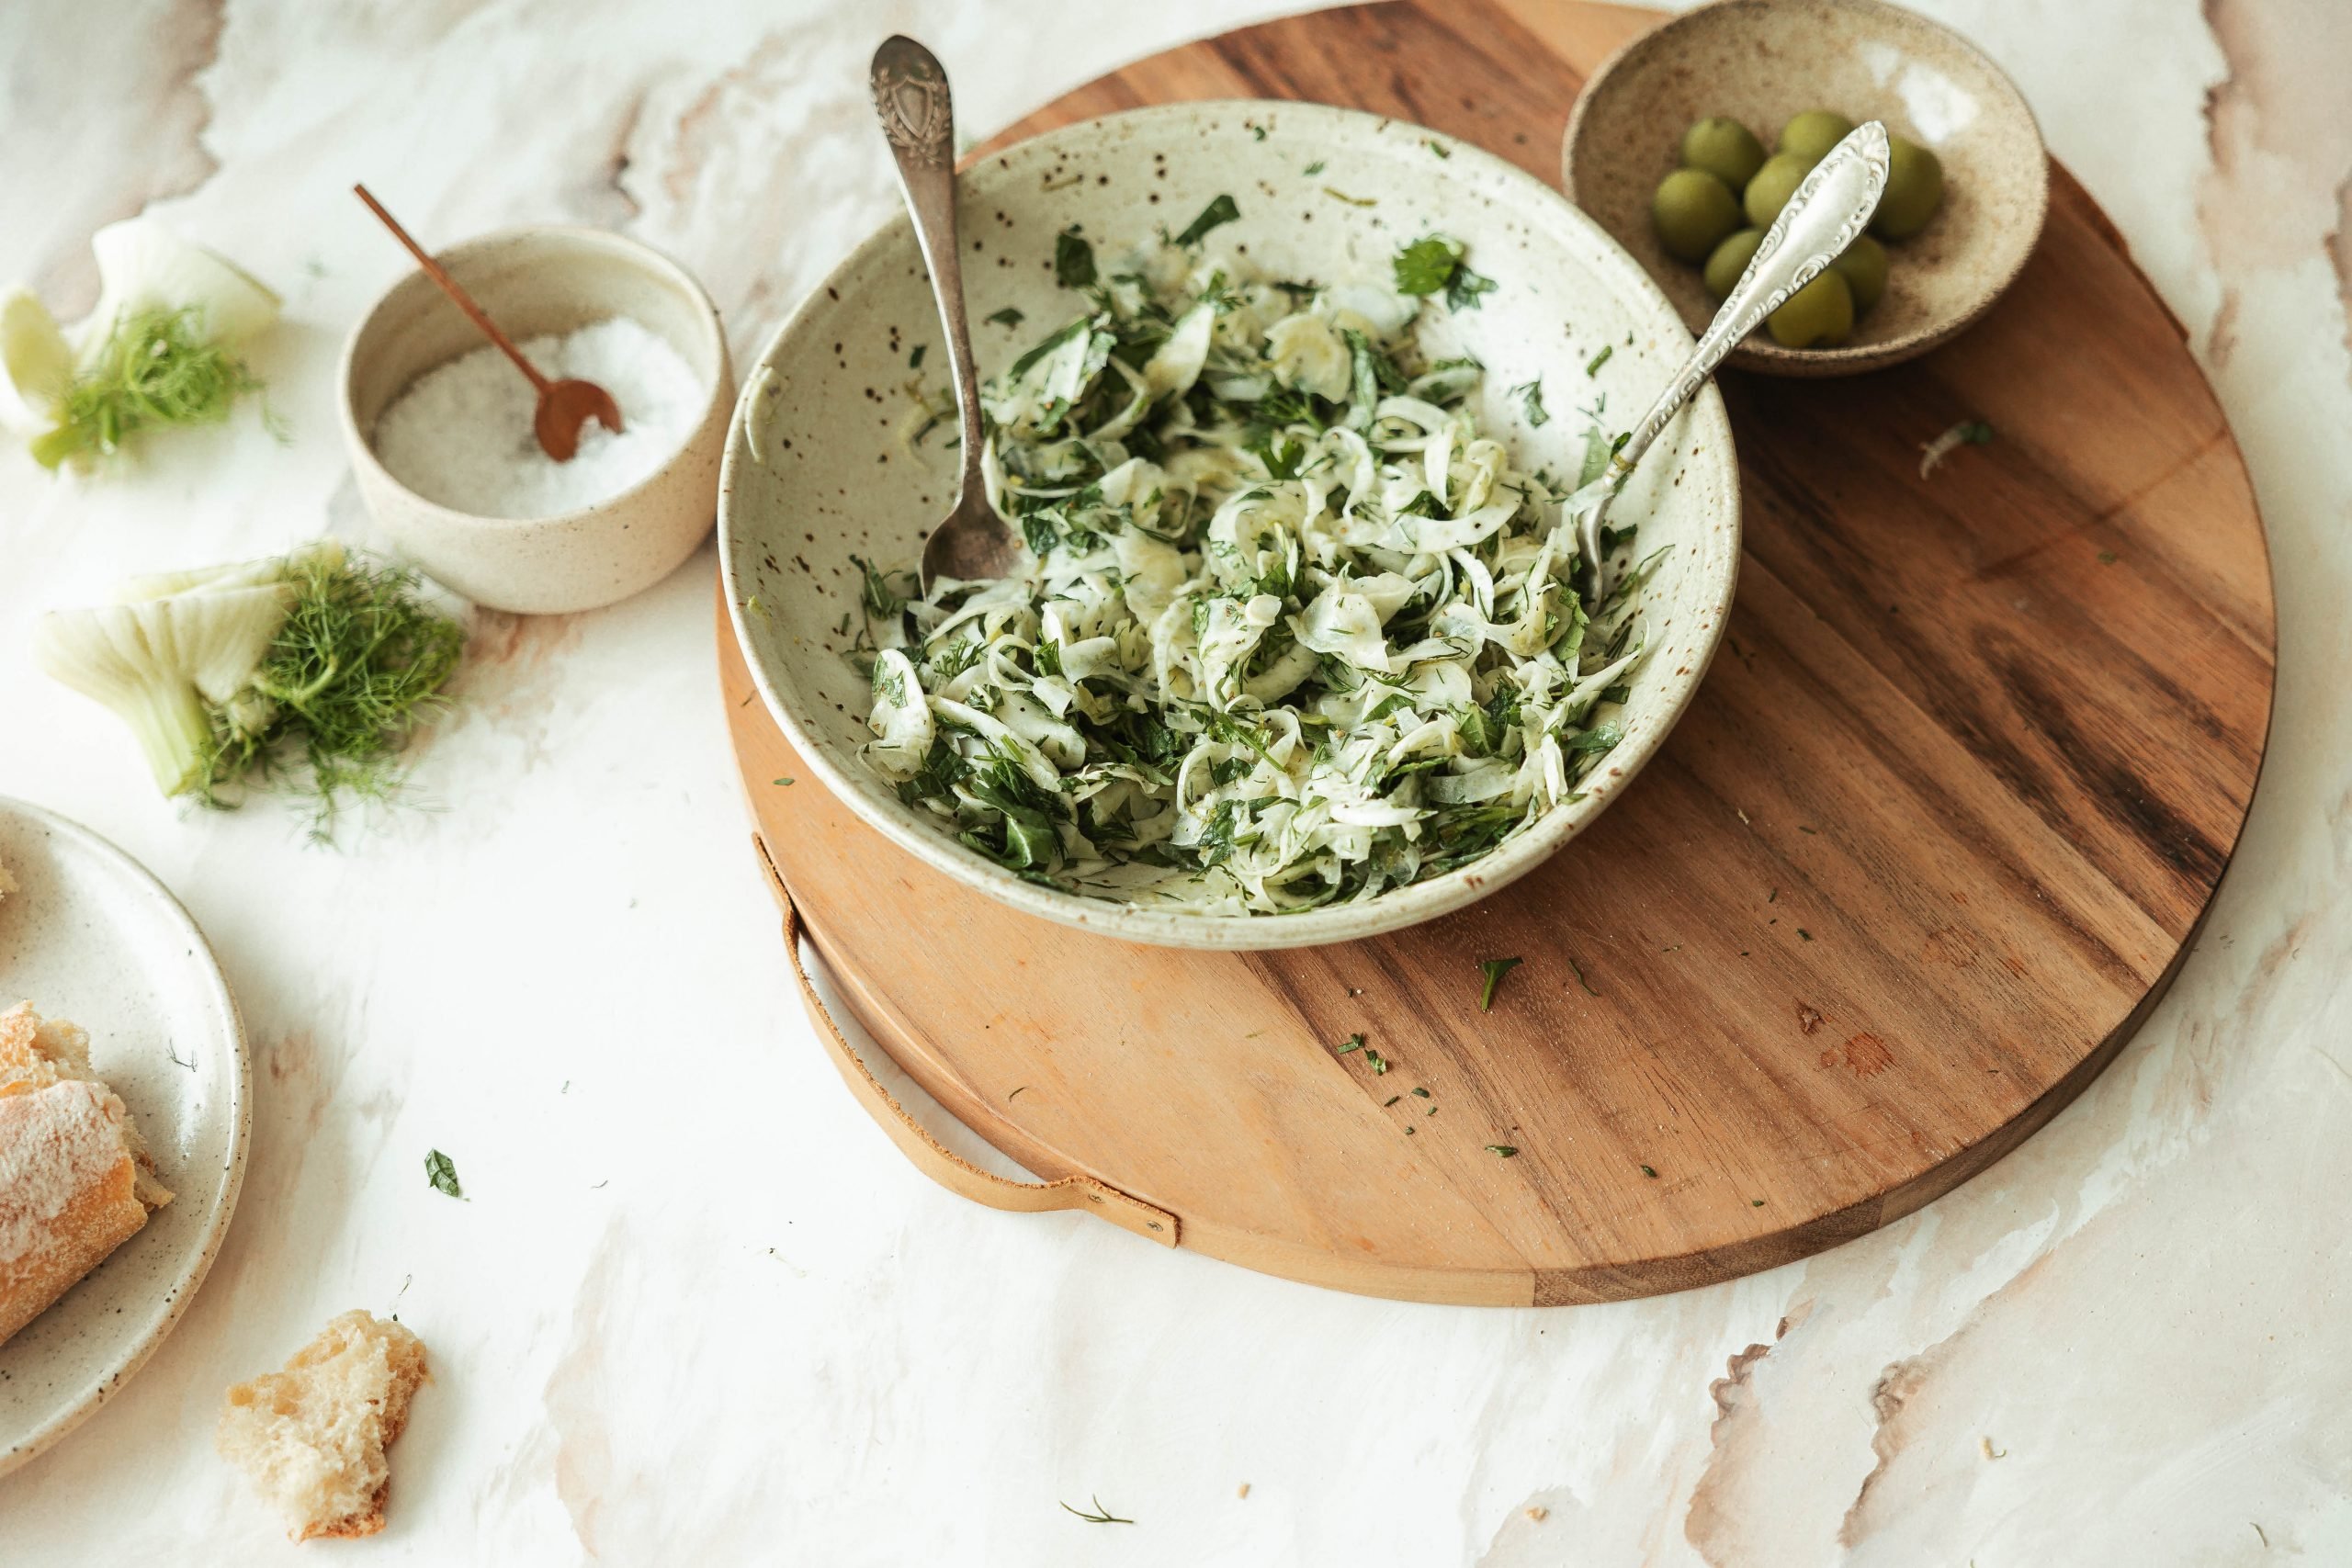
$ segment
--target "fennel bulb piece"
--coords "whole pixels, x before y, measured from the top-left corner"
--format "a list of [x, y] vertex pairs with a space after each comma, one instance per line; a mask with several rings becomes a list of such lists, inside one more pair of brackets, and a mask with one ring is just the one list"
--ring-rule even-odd
[[225, 350], [234, 350], [276, 322], [281, 301], [276, 293], [218, 254], [183, 240], [156, 220], [138, 216], [108, 225], [96, 231], [90, 243], [102, 284], [98, 302], [81, 328], [79, 364], [86, 371], [103, 356], [106, 343], [123, 321], [147, 310], [194, 310], [200, 335]]
[[44, 673], [112, 708], [132, 728], [161, 790], [168, 796], [187, 793], [201, 781], [214, 736], [210, 704], [226, 703], [247, 684], [292, 605], [291, 585], [277, 584], [50, 613], [37, 626], [34, 653]]
[[28, 435], [46, 430], [55, 423], [52, 412], [74, 380], [74, 357], [62, 331], [45, 305], [28, 291], [18, 287], [0, 299], [0, 427]]

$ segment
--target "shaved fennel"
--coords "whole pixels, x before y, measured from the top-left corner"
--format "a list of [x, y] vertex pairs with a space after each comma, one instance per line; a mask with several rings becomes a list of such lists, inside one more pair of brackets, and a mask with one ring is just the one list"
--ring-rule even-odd
[[[871, 765], [945, 833], [1021, 875], [1088, 896], [1213, 914], [1281, 913], [1363, 898], [1472, 863], [1565, 801], [1622, 733], [1608, 717], [1643, 653], [1634, 602], [1664, 552], [1621, 568], [1604, 602], [1583, 598], [1575, 519], [1606, 493], [1607, 436], [1594, 430], [1575, 483], [1521, 470], [1472, 414], [1483, 366], [1424, 353], [1419, 322], [1462, 267], [1463, 246], [1433, 235], [1397, 258], [1398, 285], [1325, 287], [1261, 278], [1172, 241], [1085, 284], [1083, 313], [1042, 339], [984, 389], [990, 499], [1030, 547], [1021, 571], [1001, 581], [942, 583], [928, 600], [902, 601], [903, 576], [868, 583]], [[1484, 278], [1446, 306], [1475, 310]], [[1629, 527], [1607, 531], [1611, 551], [1631, 546]]]

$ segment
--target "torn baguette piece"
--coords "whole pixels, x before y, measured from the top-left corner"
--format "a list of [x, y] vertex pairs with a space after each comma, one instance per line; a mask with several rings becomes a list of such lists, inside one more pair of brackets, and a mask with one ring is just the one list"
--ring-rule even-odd
[[341, 1314], [277, 1371], [229, 1388], [215, 1441], [222, 1455], [243, 1470], [269, 1504], [280, 1513], [293, 1540], [364, 1537], [383, 1529], [390, 1476], [387, 1450], [406, 1427], [413, 1394], [427, 1375], [425, 1349], [415, 1335], [396, 1321], [378, 1319], [363, 1309]]
[[143, 1226], [149, 1214], [171, 1200], [121, 1100], [88, 1069], [87, 1033], [64, 1020], [43, 1020], [27, 1002], [0, 1013], [0, 1344], [28, 1324]]

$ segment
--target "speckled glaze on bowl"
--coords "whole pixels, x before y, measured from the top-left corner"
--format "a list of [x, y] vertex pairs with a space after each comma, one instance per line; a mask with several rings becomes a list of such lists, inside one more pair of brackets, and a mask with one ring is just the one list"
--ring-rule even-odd
[[421, 270], [408, 272], [381, 297], [347, 338], [339, 369], [341, 423], [359, 491], [370, 512], [410, 558], [447, 587], [487, 607], [528, 614], [577, 612], [616, 602], [655, 583], [689, 557], [712, 527], [725, 433], [735, 388], [717, 310], [691, 273], [652, 247], [599, 229], [540, 226], [495, 232], [435, 254], [438, 260], [514, 340], [563, 333], [614, 316], [631, 317], [675, 347], [707, 391], [702, 416], [676, 452], [641, 482], [593, 506], [544, 518], [516, 519], [472, 515], [429, 501], [400, 484], [377, 457], [370, 438], [379, 415], [420, 374], [486, 344], [480, 332]]
[[1566, 193], [1644, 265], [1696, 333], [1716, 313], [1698, 267], [1668, 255], [1648, 215], [1657, 184], [1678, 164], [1680, 134], [1695, 119], [1720, 113], [1741, 119], [1770, 147], [1785, 119], [1809, 107], [1833, 108], [1858, 122], [1873, 118], [1936, 152], [1945, 171], [1944, 202], [1920, 234], [1887, 245], [1891, 265], [1887, 292], [1844, 344], [1826, 349], [1784, 349], [1759, 330], [1732, 353], [1731, 366], [1788, 377], [1854, 375], [1909, 359], [1951, 338], [1982, 315], [2019, 272], [2039, 237], [2048, 205], [2048, 160], [2033, 114], [2014, 84], [1991, 60], [1954, 31], [1882, 0], [1714, 0], [1629, 41], [1589, 78], [1569, 121], [1563, 153]]
[[[862, 578], [851, 557], [910, 566], [957, 482], [953, 452], [907, 441], [912, 385], [944, 389], [940, 328], [910, 229], [902, 216], [863, 242], [776, 333], [749, 372], [729, 441], [720, 503], [721, 563], [736, 630], [763, 700], [813, 773], [889, 840], [963, 884], [1034, 915], [1128, 940], [1202, 949], [1272, 949], [1358, 939], [1458, 909], [1534, 868], [1586, 827], [1631, 783], [1688, 704], [1721, 637], [1739, 557], [1737, 476], [1728, 420], [1712, 386], [1669, 427], [1618, 502], [1620, 520], [1641, 517], [1643, 546], [1675, 546], [1645, 600], [1652, 651], [1634, 679], [1621, 742], [1586, 790], [1481, 862], [1367, 901], [1279, 917], [1206, 917], [1088, 898], [1034, 885], [957, 844], [904, 805], [861, 757], [869, 691], [849, 660]], [[1429, 308], [1422, 336], [1434, 354], [1475, 352], [1489, 369], [1474, 411], [1525, 467], [1576, 471], [1586, 423], [1573, 412], [1605, 392], [1611, 423], [1633, 419], [1692, 348], [1692, 337], [1636, 263], [1555, 192], [1499, 159], [1416, 126], [1328, 107], [1215, 101], [1148, 108], [1064, 128], [977, 163], [958, 185], [964, 271], [984, 378], [1079, 309], [1053, 275], [1054, 236], [1075, 222], [1108, 254], [1188, 222], [1220, 193], [1235, 197], [1241, 218], [1216, 231], [1210, 247], [1279, 277], [1387, 281], [1395, 251], [1434, 229], [1465, 241], [1469, 264], [1498, 284], [1476, 311]], [[1532, 428], [1510, 389], [1541, 377], [1554, 418]], [[985, 321], [1008, 306], [1025, 316], [1017, 331]]]
[[29, 1461], [111, 1399], [173, 1328], [208, 1271], [225, 1236], [243, 1175], [250, 1127], [250, 1070], [241, 1021], [232, 997], [202, 934], [173, 895], [126, 854], [87, 829], [38, 807], [0, 796], [0, 858], [19, 886], [0, 901], [0, 1010], [28, 999], [45, 1016], [68, 1018], [89, 1031], [93, 1066], [125, 1100], [175, 1198], [93, 1271], [0, 1348], [0, 1473]]

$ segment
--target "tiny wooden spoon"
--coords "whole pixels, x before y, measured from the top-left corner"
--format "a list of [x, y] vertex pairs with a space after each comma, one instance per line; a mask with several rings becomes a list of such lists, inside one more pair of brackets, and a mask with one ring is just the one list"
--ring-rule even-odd
[[599, 385], [583, 379], [550, 380], [532, 366], [507, 336], [436, 261], [426, 253], [362, 185], [355, 185], [355, 192], [414, 257], [426, 273], [532, 383], [537, 394], [534, 425], [540, 446], [552, 460], [567, 463], [576, 454], [582, 428], [591, 417], [616, 434], [624, 429], [621, 413], [610, 394]]

